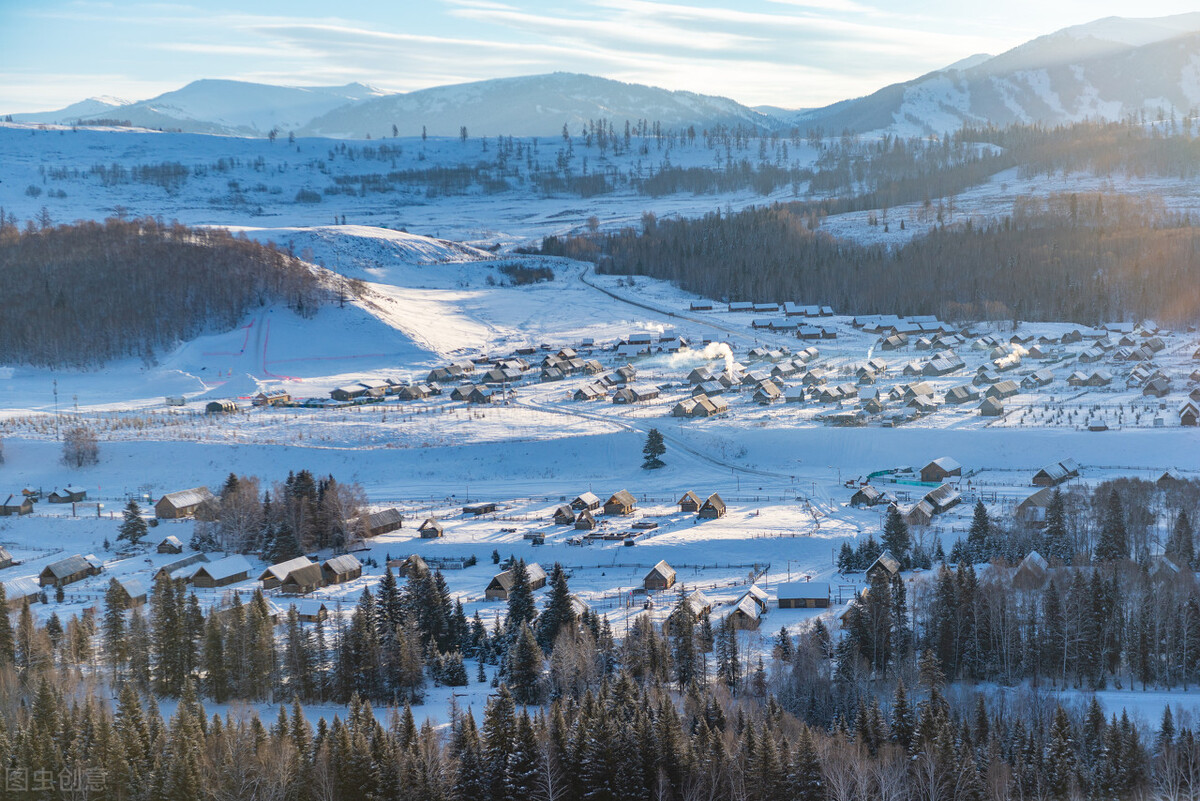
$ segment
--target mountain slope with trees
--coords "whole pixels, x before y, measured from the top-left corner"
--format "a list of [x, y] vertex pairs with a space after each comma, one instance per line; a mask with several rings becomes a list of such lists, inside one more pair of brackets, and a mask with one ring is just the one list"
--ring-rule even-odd
[[88, 367], [131, 355], [152, 361], [155, 351], [208, 331], [232, 329], [252, 308], [282, 303], [302, 315], [312, 314], [328, 295], [317, 273], [297, 256], [219, 230], [199, 229], [147, 219], [76, 223], [71, 225], [17, 228], [13, 220], [0, 218], [0, 278], [6, 288], [4, 314], [0, 316], [0, 350], [6, 362], [42, 366]]

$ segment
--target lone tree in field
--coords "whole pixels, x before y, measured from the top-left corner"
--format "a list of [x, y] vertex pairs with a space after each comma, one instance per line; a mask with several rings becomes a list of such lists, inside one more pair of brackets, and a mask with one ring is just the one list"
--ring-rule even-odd
[[147, 535], [148, 527], [146, 522], [141, 516], [140, 508], [135, 499], [130, 499], [123, 513], [123, 521], [119, 528], [118, 540], [126, 540], [132, 545], [136, 546]]
[[98, 440], [95, 433], [87, 425], [78, 424], [66, 429], [63, 434], [63, 462], [68, 466], [77, 468], [96, 464], [99, 460], [99, 453]]
[[662, 434], [657, 429], [653, 428], [648, 433], [643, 450], [644, 460], [642, 465], [643, 469], [657, 469], [666, 465], [659, 457], [665, 454], [666, 450]]

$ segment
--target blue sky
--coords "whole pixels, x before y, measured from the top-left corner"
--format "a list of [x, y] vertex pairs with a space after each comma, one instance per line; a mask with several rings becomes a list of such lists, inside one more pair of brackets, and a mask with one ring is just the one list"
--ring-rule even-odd
[[89, 96], [110, 95], [138, 101], [202, 78], [228, 78], [293, 85], [325, 85], [361, 81], [395, 92], [487, 78], [565, 70], [666, 87], [728, 96], [745, 103], [798, 107], [822, 105], [905, 80], [978, 52], [998, 53], [1040, 34], [1110, 15], [1153, 17], [1196, 10], [1194, 1], [1146, 0], [1137, 4], [1099, 0], [928, 0], [558, 0], [394, 0], [385, 3], [356, 0], [206, 0], [199, 2], [98, 2], [94, 0], [0, 0], [0, 112], [54, 109]]

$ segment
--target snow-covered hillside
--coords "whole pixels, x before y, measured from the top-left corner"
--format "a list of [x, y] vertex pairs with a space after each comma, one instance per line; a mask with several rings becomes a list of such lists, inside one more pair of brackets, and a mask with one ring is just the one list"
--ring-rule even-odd
[[904, 83], [887, 86], [866, 97], [843, 101], [821, 109], [797, 112], [786, 118], [793, 124], [836, 131], [848, 128], [861, 132], [886, 130], [904, 135], [940, 134], [964, 125], [1027, 123], [1061, 124], [1090, 118], [1115, 120], [1143, 113], [1155, 120], [1161, 115], [1186, 116], [1200, 101], [1200, 12], [1155, 19], [1130, 19], [1110, 17], [1043, 36], [994, 57], [970, 59]]

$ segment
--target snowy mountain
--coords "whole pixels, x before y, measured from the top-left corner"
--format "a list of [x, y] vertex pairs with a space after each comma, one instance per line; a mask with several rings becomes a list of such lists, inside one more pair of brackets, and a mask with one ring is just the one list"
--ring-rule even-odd
[[110, 98], [96, 98], [72, 105], [57, 111], [13, 115], [15, 121], [72, 123], [81, 119], [118, 118], [140, 127], [198, 133], [215, 133], [263, 136], [274, 127], [284, 132], [297, 129], [313, 118], [331, 110], [378, 96], [380, 91], [366, 85], [355, 83], [334, 87], [286, 87], [227, 80], [204, 79], [192, 82], [180, 89], [146, 100], [133, 103], [112, 102]]
[[314, 136], [390, 136], [395, 124], [401, 136], [421, 135], [423, 125], [430, 136], [457, 136], [464, 125], [471, 135], [553, 136], [560, 134], [564, 123], [576, 135], [589, 120], [608, 119], [620, 128], [625, 120], [659, 122], [668, 128], [705, 127], [740, 124], [768, 128], [778, 127], [779, 121], [729, 99], [637, 85], [581, 74], [557, 73], [543, 75], [496, 79], [390, 95], [338, 109], [316, 119], [296, 134]]
[[130, 101], [106, 96], [89, 98], [55, 111], [18, 113], [11, 115], [15, 122], [36, 122], [69, 124], [81, 119], [112, 118], [121, 114], [115, 110], [128, 106]]
[[968, 124], [1034, 122], [1057, 124], [1091, 118], [1120, 119], [1142, 111], [1156, 119], [1159, 113], [1183, 115], [1200, 102], [1200, 12], [1153, 19], [1106, 18], [1040, 37], [995, 57], [972, 57], [908, 82], [891, 85], [863, 98], [842, 101], [821, 109], [795, 112], [784, 119], [802, 127], [823, 127], [827, 132], [888, 130], [911, 135], [939, 133]]

